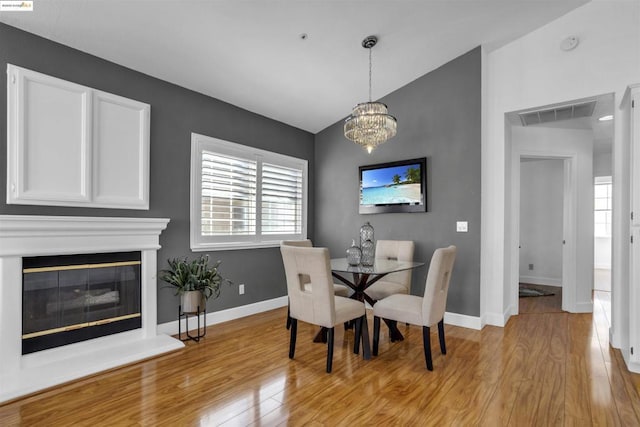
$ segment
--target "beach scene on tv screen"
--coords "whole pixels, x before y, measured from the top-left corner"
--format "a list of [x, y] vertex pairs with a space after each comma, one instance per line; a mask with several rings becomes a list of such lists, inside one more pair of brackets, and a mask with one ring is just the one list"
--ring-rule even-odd
[[422, 203], [421, 192], [421, 177], [420, 164], [412, 164], [385, 168], [366, 170], [362, 170], [361, 195], [361, 205], [418, 204]]

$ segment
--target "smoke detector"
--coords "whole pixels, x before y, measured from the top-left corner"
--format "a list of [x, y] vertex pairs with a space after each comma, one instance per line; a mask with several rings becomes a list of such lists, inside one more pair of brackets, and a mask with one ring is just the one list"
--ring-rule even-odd
[[574, 49], [578, 46], [579, 42], [579, 38], [576, 36], [570, 36], [566, 38], [561, 42], [560, 47], [563, 51], [570, 51]]

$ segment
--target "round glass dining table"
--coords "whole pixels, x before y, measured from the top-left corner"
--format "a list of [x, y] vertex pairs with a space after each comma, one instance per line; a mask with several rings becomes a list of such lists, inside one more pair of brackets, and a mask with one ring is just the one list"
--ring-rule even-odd
[[[368, 302], [372, 307], [377, 301], [365, 293], [366, 289], [388, 274], [417, 268], [426, 264], [422, 262], [402, 261], [381, 258], [375, 259], [373, 266], [355, 265], [349, 265], [346, 258], [338, 258], [336, 259], [331, 259], [331, 268], [333, 277], [354, 291], [350, 298]], [[390, 335], [391, 341], [399, 341], [404, 339], [394, 322], [386, 322], [390, 330]]]

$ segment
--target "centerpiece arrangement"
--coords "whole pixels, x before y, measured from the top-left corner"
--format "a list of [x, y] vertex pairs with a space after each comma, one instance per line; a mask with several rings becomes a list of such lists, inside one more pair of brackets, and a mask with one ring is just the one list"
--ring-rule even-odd
[[352, 242], [352, 245], [346, 251], [348, 264], [354, 266], [360, 265], [367, 266], [373, 266], [375, 259], [375, 250], [374, 229], [368, 221], [360, 229], [360, 246], [356, 245], [355, 238]]

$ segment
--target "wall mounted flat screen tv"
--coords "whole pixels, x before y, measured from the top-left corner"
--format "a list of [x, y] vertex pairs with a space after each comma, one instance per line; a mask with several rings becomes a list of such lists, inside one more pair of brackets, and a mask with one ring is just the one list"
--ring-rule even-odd
[[359, 214], [409, 212], [426, 212], [427, 203], [426, 180], [426, 158], [414, 159], [362, 166], [359, 167], [360, 188], [359, 207]]

